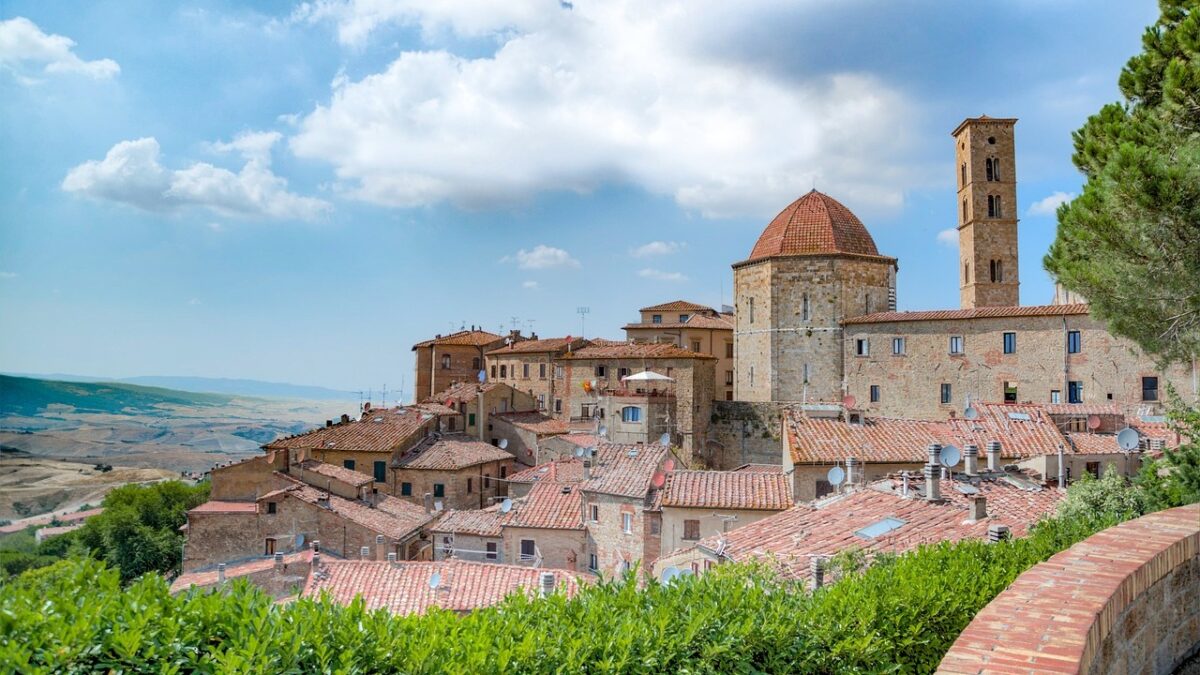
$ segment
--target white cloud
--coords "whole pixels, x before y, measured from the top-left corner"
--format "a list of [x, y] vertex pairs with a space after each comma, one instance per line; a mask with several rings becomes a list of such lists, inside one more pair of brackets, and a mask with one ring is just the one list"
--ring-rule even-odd
[[501, 262], [516, 262], [520, 269], [544, 269], [566, 267], [578, 268], [581, 264], [565, 250], [558, 248], [539, 244], [531, 250], [520, 249], [514, 255], [502, 257]]
[[522, 283], [522, 288], [526, 289], [535, 290], [539, 289], [539, 282], [532, 280], [527, 280]]
[[68, 37], [45, 33], [35, 24], [24, 16], [0, 21], [0, 69], [10, 70], [24, 84], [36, 83], [36, 79], [26, 73], [38, 73], [50, 75], [68, 73], [80, 74], [96, 79], [112, 78], [120, 72], [120, 66], [114, 61], [108, 58], [88, 61], [82, 59], [72, 51], [76, 43]]
[[656, 269], [649, 268], [645, 268], [638, 271], [638, 276], [662, 281], [677, 282], [686, 281], [688, 277], [678, 272], [667, 272]]
[[18, 274], [13, 272], [4, 271], [0, 273], [0, 279], [11, 279], [15, 278], [19, 276]]
[[281, 137], [278, 133], [245, 133], [229, 143], [211, 144], [218, 151], [238, 151], [247, 161], [238, 173], [206, 163], [198, 162], [178, 170], [167, 169], [159, 163], [160, 146], [153, 137], [121, 142], [113, 146], [102, 160], [90, 160], [70, 169], [62, 184], [64, 190], [96, 198], [128, 204], [147, 211], [166, 212], [197, 206], [227, 216], [312, 220], [328, 212], [332, 205], [322, 200], [300, 195], [287, 191], [287, 181], [271, 172], [269, 165], [269, 147]]
[[[607, 183], [632, 184], [707, 216], [772, 215], [817, 181], [822, 189], [861, 209], [889, 210], [902, 205], [904, 190], [926, 174], [909, 164], [909, 134], [920, 119], [914, 106], [886, 81], [857, 71], [810, 77], [794, 70], [784, 76], [741, 62], [712, 45], [728, 43], [715, 0], [685, 10], [674, 4], [581, 0], [568, 11], [555, 2], [432, 3], [359, 1], [309, 4], [297, 15], [306, 20], [335, 19], [342, 42], [359, 45], [380, 23], [391, 22], [496, 39], [495, 54], [470, 59], [443, 50], [405, 51], [382, 71], [355, 81], [343, 75], [334, 80], [331, 99], [305, 115], [290, 143], [295, 154], [332, 163], [342, 190], [368, 202], [405, 207], [447, 201], [470, 208], [520, 201], [542, 191], [589, 191]], [[764, 13], [762, 0], [744, 11]]]
[[193, 306], [197, 306], [202, 304], [200, 300], [197, 298], [192, 298], [188, 300], [188, 305]]
[[653, 241], [631, 250], [630, 253], [633, 257], [647, 257], [673, 254], [678, 252], [687, 245], [681, 242]]
[[1032, 204], [1028, 211], [1028, 215], [1052, 215], [1056, 214], [1058, 207], [1074, 199], [1076, 195], [1072, 193], [1057, 191], [1052, 194]]
[[959, 244], [959, 234], [957, 228], [947, 228], [937, 233], [936, 238], [938, 243], [951, 248], [957, 248]]

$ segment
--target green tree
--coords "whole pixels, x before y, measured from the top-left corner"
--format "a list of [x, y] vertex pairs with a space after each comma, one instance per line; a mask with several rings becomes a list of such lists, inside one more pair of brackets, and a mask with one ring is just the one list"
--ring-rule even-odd
[[1124, 102], [1106, 105], [1074, 134], [1074, 162], [1087, 179], [1080, 196], [1059, 209], [1057, 237], [1043, 263], [1064, 286], [1087, 297], [1096, 315], [1107, 323], [1113, 332], [1134, 340], [1147, 352], [1167, 361], [1189, 361], [1200, 349], [1200, 10], [1200, 0], [1160, 0], [1161, 18], [1143, 34], [1143, 52], [1130, 59], [1118, 79]]
[[1057, 513], [1059, 519], [1067, 521], [1094, 522], [1118, 522], [1141, 515], [1146, 512], [1147, 505], [1145, 496], [1139, 488], [1128, 481], [1118, 472], [1115, 466], [1110, 465], [1102, 478], [1096, 479], [1086, 472], [1068, 488], [1066, 497], [1059, 503]]

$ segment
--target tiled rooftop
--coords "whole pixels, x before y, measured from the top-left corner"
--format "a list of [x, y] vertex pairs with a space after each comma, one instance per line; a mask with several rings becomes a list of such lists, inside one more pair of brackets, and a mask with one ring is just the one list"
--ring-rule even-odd
[[213, 514], [222, 513], [226, 514], [239, 513], [257, 513], [257, 507], [255, 503], [251, 502], [209, 501], [192, 508], [187, 512], [190, 514], [200, 513], [207, 514]]
[[357, 487], [374, 482], [373, 477], [350, 469], [315, 460], [307, 460], [299, 465], [303, 470], [323, 476]]
[[458, 470], [486, 463], [514, 459], [511, 454], [501, 449], [463, 434], [451, 434], [453, 435], [431, 436], [423, 440], [405, 453], [393, 466], [397, 468], [423, 470]]
[[[498, 603], [512, 593], [523, 592], [531, 596], [536, 595], [541, 573], [554, 573], [556, 580], [556, 588], [570, 596], [578, 592], [578, 580], [568, 571], [508, 565], [447, 560], [434, 562], [322, 561], [318, 572], [312, 575], [302, 595], [306, 597], [316, 597], [326, 592], [335, 603], [348, 604], [360, 595], [368, 611], [383, 608], [397, 614], [422, 614], [433, 606], [461, 613]], [[440, 577], [438, 588], [431, 588], [431, 579], [435, 573]]]
[[441, 336], [415, 344], [412, 349], [436, 345], [445, 346], [473, 346], [482, 347], [502, 339], [502, 336], [481, 330], [465, 330]]
[[492, 414], [492, 418], [500, 418], [519, 428], [532, 432], [538, 435], [554, 435], [565, 434], [570, 430], [566, 420], [554, 418], [537, 411], [520, 411], [518, 412], [505, 412]]
[[716, 312], [712, 307], [683, 300], [677, 300], [641, 308], [639, 312], [673, 311], [696, 312], [704, 311], [711, 312]]
[[597, 447], [597, 452], [591, 472], [591, 479], [583, 482], [581, 486], [584, 491], [628, 497], [645, 497], [650, 489], [653, 476], [670, 455], [670, 448], [659, 445], [610, 444], [602, 444]]
[[562, 529], [579, 530], [584, 528], [582, 517], [582, 499], [579, 486], [577, 482], [560, 482], [540, 481], [533, 484], [528, 495], [522, 499], [515, 502], [507, 520], [502, 523], [506, 526], [551, 529]]
[[390, 452], [414, 439], [423, 432], [423, 427], [431, 417], [416, 410], [399, 408], [386, 410], [378, 409], [366, 412], [361, 420], [353, 420], [319, 428], [303, 434], [278, 439], [266, 445], [266, 449], [289, 449], [298, 448], [371, 452]]
[[871, 256], [881, 256], [867, 228], [848, 208], [828, 195], [813, 190], [790, 204], [769, 223], [760, 236], [746, 262], [781, 256], [847, 254]]
[[643, 322], [632, 323], [625, 325], [622, 329], [653, 329], [686, 327], [691, 328], [729, 330], [733, 330], [733, 315], [720, 315], [712, 316], [701, 314], [694, 314], [689, 316], [687, 321], [683, 322], [673, 321], [664, 321], [659, 323]]
[[502, 356], [509, 354], [556, 353], [571, 349], [577, 349], [588, 344], [588, 341], [580, 337], [567, 336], [559, 338], [548, 338], [519, 341], [487, 352], [487, 356]]
[[561, 440], [580, 447], [589, 447], [596, 446], [602, 442], [601, 438], [593, 434], [577, 433], [572, 433], [557, 437], [557, 440]]
[[539, 481], [564, 482], [580, 482], [583, 478], [583, 462], [580, 458], [571, 457], [552, 461], [524, 469], [514, 474], [510, 474], [507, 480], [511, 483], [533, 483]]
[[759, 464], [751, 463], [742, 465], [734, 469], [734, 471], [743, 472], [777, 473], [781, 474], [785, 473], [781, 465], [769, 464]]
[[716, 359], [713, 356], [696, 352], [667, 343], [649, 343], [617, 342], [602, 345], [594, 344], [563, 355], [562, 359], [580, 359], [578, 360], [617, 358], [640, 358], [644, 359], [665, 358], [704, 359]]
[[791, 493], [791, 477], [780, 473], [733, 471], [696, 471], [686, 470], [667, 473], [662, 493], [662, 506], [671, 507], [758, 510], [784, 510], [794, 505]]
[[[942, 480], [940, 486], [940, 496], [949, 503], [966, 511], [971, 507], [973, 496], [980, 495], [986, 497], [986, 509], [993, 522], [1008, 525], [1014, 536], [1023, 536], [1031, 525], [1044, 517], [1052, 515], [1065, 495], [1056, 488], [1044, 485], [1037, 476], [1024, 472], [990, 472], [985, 471], [974, 477], [955, 472], [953, 480]], [[894, 475], [870, 484], [868, 488], [898, 495], [903, 494], [903, 478]], [[909, 480], [910, 495], [919, 496], [924, 494], [924, 478], [915, 474]]]
[[[386, 495], [379, 495], [374, 506], [355, 500], [349, 500], [305, 484], [300, 484], [258, 497], [260, 501], [283, 494], [320, 507], [366, 528], [394, 539], [403, 539], [433, 518], [422, 507], [405, 500]], [[327, 500], [328, 506], [321, 506], [322, 500]]]
[[[196, 571], [182, 574], [173, 581], [170, 586], [170, 593], [175, 594], [186, 590], [191, 587], [206, 588], [218, 584], [219, 572], [214, 568], [201, 571]], [[272, 569], [274, 565], [273, 556], [226, 564], [225, 577], [227, 582], [239, 577]], [[306, 549], [293, 553], [284, 555], [284, 564], [288, 566], [299, 564], [307, 566], [311, 564], [312, 549]]]
[[500, 383], [490, 382], [483, 383], [469, 382], [459, 382], [422, 401], [422, 403], [433, 403], [446, 405], [450, 402], [461, 404], [477, 400], [480, 391], [486, 393], [499, 386], [505, 386]]
[[508, 514], [501, 513], [497, 507], [490, 507], [484, 510], [447, 510], [428, 528], [433, 532], [448, 532], [489, 537], [500, 537], [502, 533], [502, 524], [507, 520]]
[[845, 325], [922, 321], [960, 320], [990, 318], [1013, 318], [1017, 317], [1082, 315], [1089, 313], [1089, 304], [1067, 304], [1062, 305], [1007, 306], [995, 307], [982, 307], [970, 309], [956, 309], [898, 312], [882, 312], [863, 315], [843, 320]]

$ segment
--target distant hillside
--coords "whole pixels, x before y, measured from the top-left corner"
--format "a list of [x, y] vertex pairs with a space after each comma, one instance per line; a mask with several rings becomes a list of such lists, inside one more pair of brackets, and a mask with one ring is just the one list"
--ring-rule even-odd
[[193, 392], [201, 392], [280, 399], [327, 400], [356, 401], [357, 393], [334, 390], [318, 386], [286, 384], [246, 379], [216, 378], [179, 376], [140, 376], [142, 377], [121, 378], [118, 382], [158, 387]]
[[33, 416], [45, 411], [48, 406], [55, 404], [71, 406], [78, 412], [124, 414], [162, 415], [166, 412], [157, 406], [164, 404], [203, 407], [221, 406], [229, 404], [233, 397], [226, 395], [178, 391], [170, 389], [121, 383], [70, 382], [0, 375], [0, 416]]

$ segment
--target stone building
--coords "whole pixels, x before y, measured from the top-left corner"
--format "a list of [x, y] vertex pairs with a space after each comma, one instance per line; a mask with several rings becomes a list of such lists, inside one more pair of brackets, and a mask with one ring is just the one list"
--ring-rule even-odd
[[481, 509], [491, 505], [495, 498], [506, 495], [504, 478], [514, 470], [514, 457], [506, 451], [468, 436], [459, 434], [437, 435], [428, 437], [402, 454], [398, 454], [392, 462], [393, 470], [391, 492], [398, 497], [416, 504], [424, 504], [430, 499], [444, 509]]
[[500, 564], [507, 562], [504, 554], [502, 525], [508, 516], [498, 510], [501, 505], [497, 504], [484, 510], [448, 510], [429, 526], [430, 536], [434, 546], [433, 555], [435, 560], [455, 559]]
[[[493, 429], [489, 418], [490, 414], [514, 411], [530, 411], [535, 409], [535, 399], [529, 394], [504, 383], [496, 382], [463, 382], [450, 387], [425, 400], [421, 405], [442, 405], [458, 413], [458, 418], [448, 425], [451, 432], [458, 431], [478, 439], [495, 444], [500, 438], [492, 433]], [[483, 408], [481, 413], [480, 402], [481, 395]]]
[[571, 337], [540, 339], [535, 334], [530, 339], [511, 343], [489, 351], [485, 354], [489, 382], [500, 382], [526, 393], [536, 401], [536, 410], [549, 411], [562, 398], [561, 391], [565, 384], [562, 369], [556, 367], [556, 359], [562, 355], [589, 344], [587, 340]]
[[538, 411], [495, 413], [490, 418], [493, 438], [498, 438], [507, 451], [515, 457], [517, 461], [527, 466], [535, 465], [547, 460], [543, 455], [542, 444], [552, 438], [567, 434], [569, 430], [568, 424], [565, 420], [552, 417]]
[[528, 494], [512, 507], [503, 524], [503, 556], [509, 563], [526, 566], [551, 567], [574, 571], [583, 569], [581, 565], [588, 551], [588, 531], [583, 524], [579, 483], [549, 481], [540, 481], [532, 486]]
[[703, 538], [728, 532], [792, 507], [792, 481], [778, 466], [769, 471], [674, 471], [665, 473], [665, 485], [657, 493], [655, 508], [661, 513], [661, 556], [693, 544]]
[[507, 337], [488, 332], [474, 326], [469, 330], [463, 330], [447, 335], [437, 335], [432, 339], [413, 344], [415, 366], [414, 379], [414, 402], [423, 400], [458, 383], [477, 382], [478, 372], [484, 368], [486, 352], [504, 345], [506, 340], [516, 342], [524, 339], [515, 330]]
[[720, 312], [710, 307], [682, 300], [676, 301], [640, 308], [640, 321], [623, 326], [627, 339], [632, 342], [669, 343], [717, 358], [715, 396], [716, 400], [734, 400], [734, 367], [733, 312]]
[[965, 119], [953, 132], [958, 177], [960, 266], [960, 306], [965, 309], [985, 307], [1011, 307], [1019, 305], [1018, 233], [1014, 126], [1018, 120], [984, 117]]

